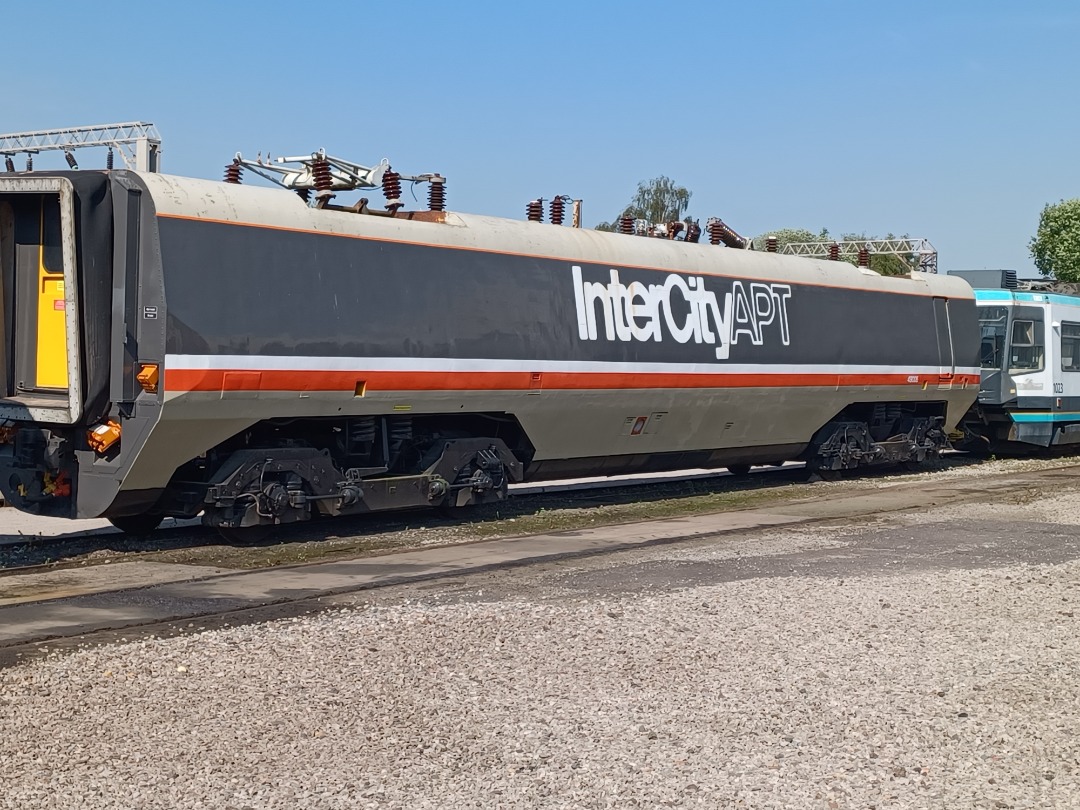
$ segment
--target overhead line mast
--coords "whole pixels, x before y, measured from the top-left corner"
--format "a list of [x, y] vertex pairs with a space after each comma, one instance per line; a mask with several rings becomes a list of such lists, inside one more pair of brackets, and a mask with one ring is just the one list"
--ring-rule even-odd
[[938, 254], [936, 249], [927, 239], [904, 237], [903, 238], [877, 239], [829, 240], [787, 244], [781, 248], [780, 253], [793, 255], [825, 258], [856, 257], [862, 249], [873, 254], [889, 254], [896, 255], [922, 272], [938, 273]]
[[160, 171], [161, 137], [154, 124], [145, 122], [128, 122], [122, 123], [33, 131], [0, 135], [0, 155], [4, 155], [7, 172], [15, 171], [13, 157], [21, 152], [27, 155], [27, 171], [33, 170], [33, 154], [49, 151], [62, 151], [70, 167], [77, 170], [78, 166], [74, 151], [81, 148], [108, 148], [107, 168], [112, 168], [113, 150], [119, 152], [126, 168], [146, 172]]

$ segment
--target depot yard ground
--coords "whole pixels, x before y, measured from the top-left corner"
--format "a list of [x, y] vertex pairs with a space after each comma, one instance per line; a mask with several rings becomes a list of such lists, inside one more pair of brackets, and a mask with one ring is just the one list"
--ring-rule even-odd
[[334, 597], [318, 615], [201, 631], [198, 619], [184, 635], [166, 638], [134, 632], [125, 641], [57, 652], [0, 671], [0, 807], [431, 807], [809, 807], [1066, 807], [1080, 802], [1080, 696], [1075, 688], [1080, 669], [1080, 497], [1059, 479], [1005, 493], [990, 486], [980, 500], [820, 524], [766, 528], [605, 555], [459, 576]]

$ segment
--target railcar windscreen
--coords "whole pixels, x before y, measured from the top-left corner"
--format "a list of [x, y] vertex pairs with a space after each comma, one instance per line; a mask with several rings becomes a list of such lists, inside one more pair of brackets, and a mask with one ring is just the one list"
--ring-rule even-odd
[[1002, 370], [1003, 365], [1005, 341], [1007, 332], [1008, 308], [1000, 306], [979, 307], [979, 321], [981, 333], [981, 368], [986, 369]]

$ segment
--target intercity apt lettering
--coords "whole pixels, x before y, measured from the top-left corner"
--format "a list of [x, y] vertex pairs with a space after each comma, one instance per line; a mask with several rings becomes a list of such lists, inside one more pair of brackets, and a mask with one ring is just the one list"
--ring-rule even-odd
[[668, 273], [662, 283], [648, 285], [637, 281], [621, 283], [618, 269], [610, 269], [608, 282], [584, 280], [581, 266], [571, 265], [579, 333], [581, 340], [633, 341], [663, 341], [669, 338], [681, 344], [692, 343], [714, 345], [716, 360], [728, 360], [731, 346], [743, 341], [758, 346], [776, 338], [785, 346], [790, 345], [787, 304], [792, 294], [790, 285], [785, 284], [708, 278], [710, 285], [730, 283], [730, 289], [720, 294], [707, 288], [703, 277]]

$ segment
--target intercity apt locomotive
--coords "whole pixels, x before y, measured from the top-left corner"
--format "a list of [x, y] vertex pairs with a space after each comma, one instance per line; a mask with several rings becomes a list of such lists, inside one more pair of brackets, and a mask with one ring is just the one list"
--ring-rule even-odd
[[822, 472], [883, 463], [920, 462], [937, 454], [979, 390], [979, 333], [973, 291], [961, 280], [921, 273], [889, 278], [853, 265], [668, 238], [652, 238], [442, 211], [442, 177], [432, 210], [406, 212], [397, 198], [375, 211], [365, 199], [347, 207], [329, 201], [340, 188], [378, 187], [389, 168], [366, 169], [315, 153], [280, 183], [295, 190], [127, 171], [28, 172], [0, 176], [0, 261], [4, 296], [0, 450], [0, 488], [11, 505], [40, 514], [107, 518], [127, 532], [148, 532], [165, 516], [196, 517], [226, 533], [326, 516], [425, 506], [461, 507], [505, 497], [509, 482], [699, 467], [730, 467], [801, 459]]

